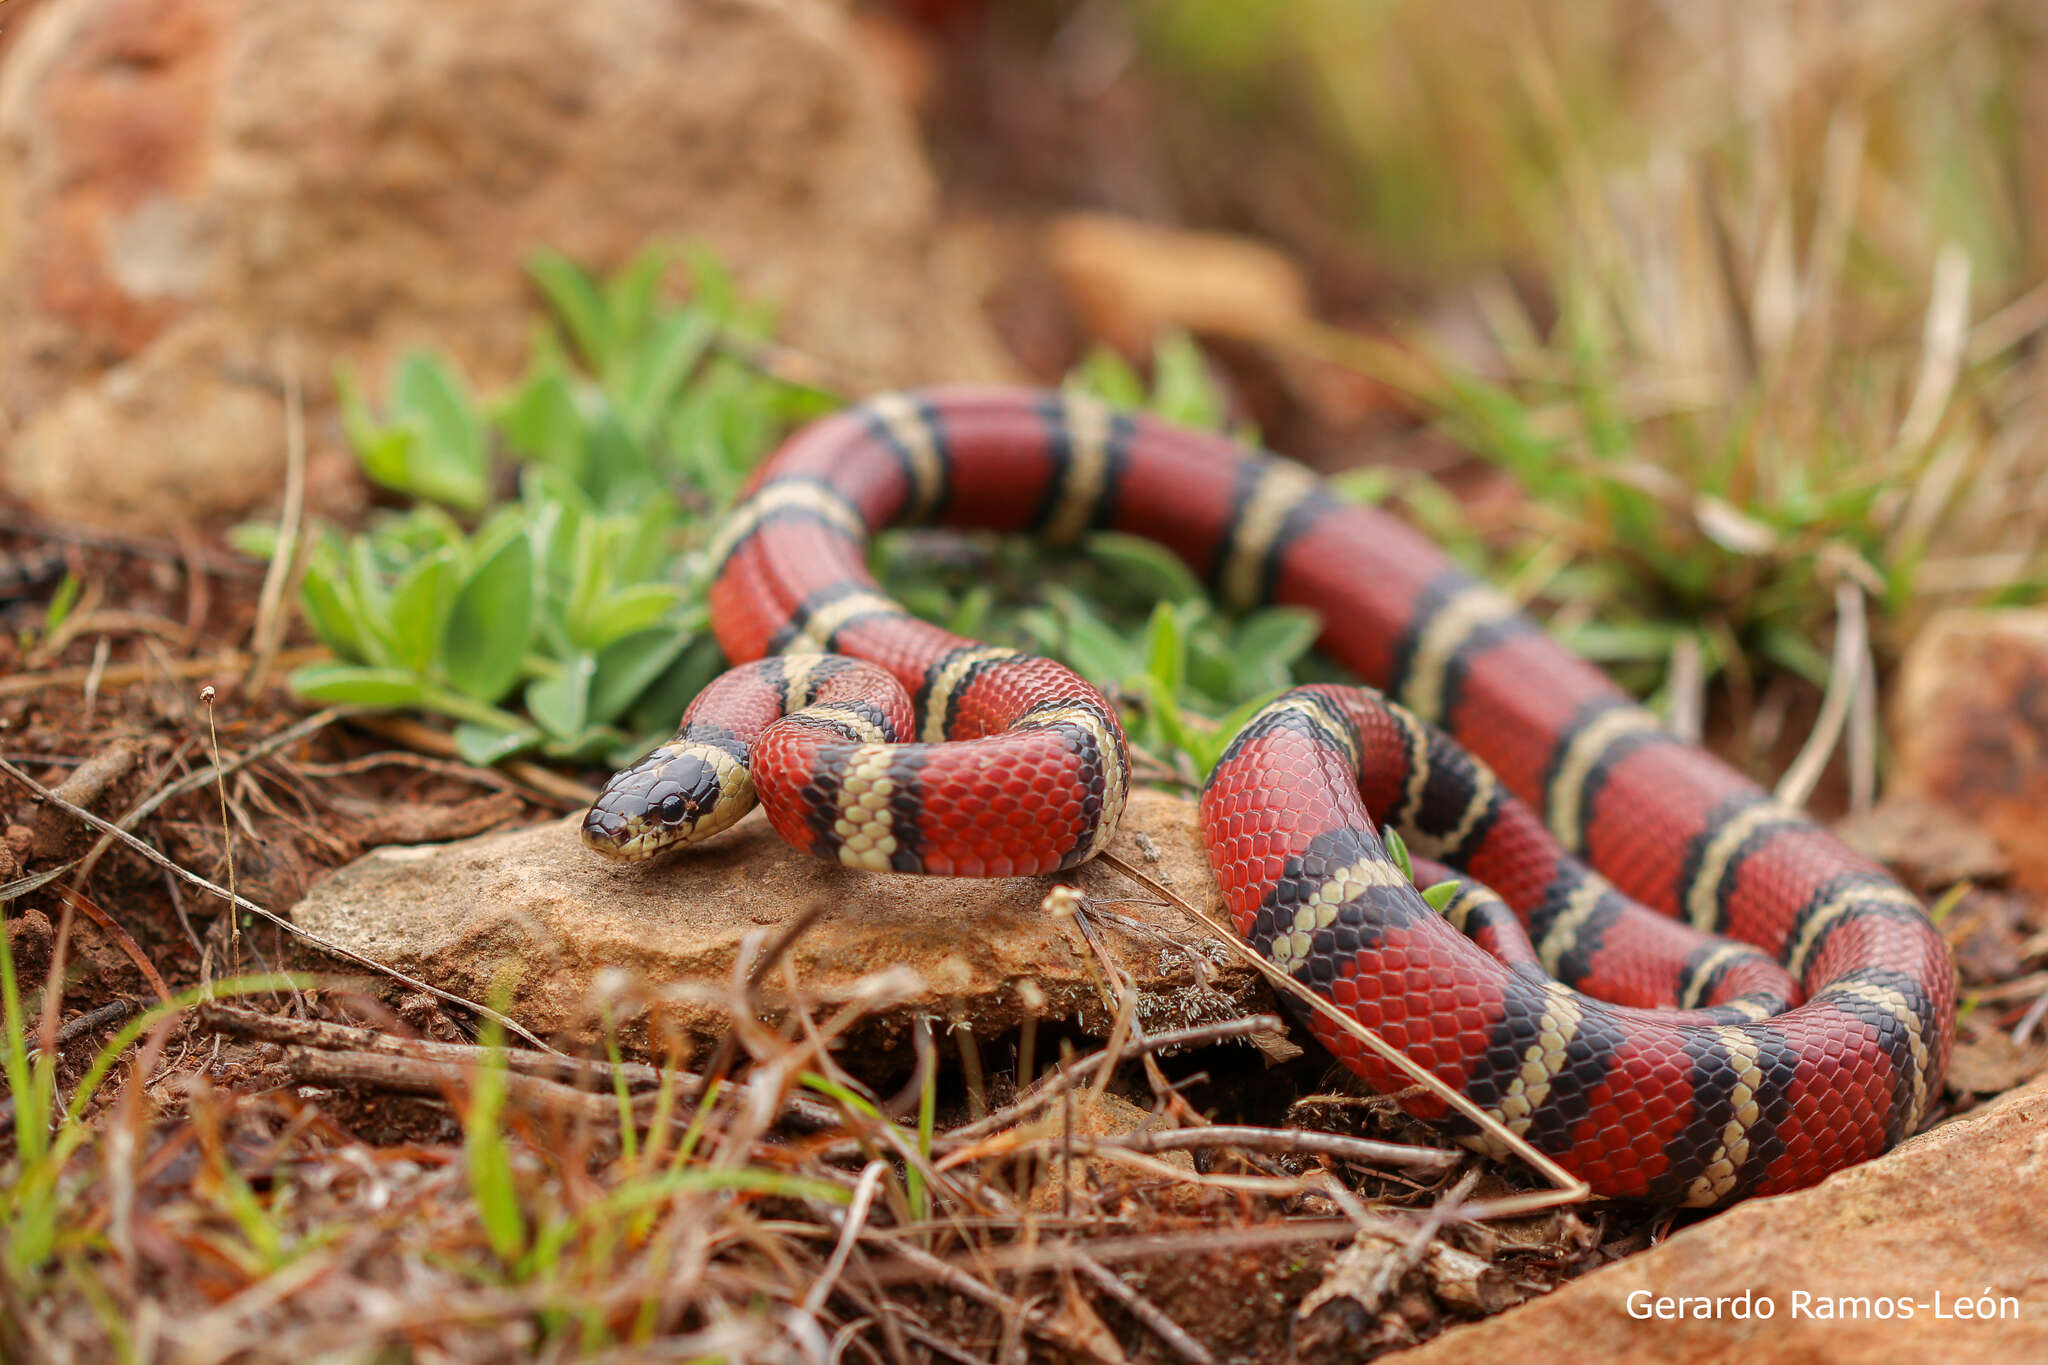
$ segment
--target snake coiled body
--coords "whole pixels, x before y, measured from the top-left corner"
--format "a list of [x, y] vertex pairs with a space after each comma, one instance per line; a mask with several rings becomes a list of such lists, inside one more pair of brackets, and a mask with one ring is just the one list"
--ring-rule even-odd
[[[585, 821], [585, 840], [612, 856], [638, 856], [724, 828], [758, 797], [780, 834], [813, 853], [872, 870], [994, 876], [1054, 872], [1095, 856], [1113, 831], [1131, 780], [1116, 710], [1089, 684], [1055, 662], [964, 639], [911, 616], [879, 592], [864, 563], [868, 535], [887, 525], [946, 523], [1067, 540], [1111, 528], [1163, 543], [1205, 577], [1225, 604], [1297, 603], [1322, 613], [1323, 651], [1379, 688], [1300, 687], [1262, 710], [1229, 747], [1200, 798], [1208, 854], [1239, 934], [1268, 957], [1605, 1194], [1694, 1206], [1798, 1187], [1881, 1151], [1918, 1127], [1938, 1099], [1951, 1045], [1955, 980], [1946, 945], [1913, 896], [1878, 867], [1705, 752], [1676, 739], [1611, 683], [1398, 519], [1343, 502], [1300, 465], [1073, 395], [1002, 388], [952, 388], [882, 396], [799, 431], [763, 466], [713, 544], [712, 627], [735, 668], [698, 697], [675, 740], [612, 782]], [[1465, 878], [1443, 913], [1430, 908], [1379, 841], [1388, 823], [1419, 853], [1417, 879], [1448, 863]], [[1378, 1089], [1407, 1081], [1339, 1028], [1310, 1017], [1320, 1042]], [[1439, 1099], [1407, 1100], [1418, 1116], [1458, 1126]]]

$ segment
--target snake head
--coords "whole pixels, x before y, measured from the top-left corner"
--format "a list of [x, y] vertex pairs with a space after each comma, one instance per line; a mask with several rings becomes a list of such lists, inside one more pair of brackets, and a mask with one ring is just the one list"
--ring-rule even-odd
[[668, 848], [700, 840], [729, 827], [756, 804], [749, 770], [724, 749], [710, 744], [682, 742], [662, 746], [639, 763], [612, 776], [584, 817], [580, 831], [585, 844], [600, 854], [621, 861], [642, 861]]

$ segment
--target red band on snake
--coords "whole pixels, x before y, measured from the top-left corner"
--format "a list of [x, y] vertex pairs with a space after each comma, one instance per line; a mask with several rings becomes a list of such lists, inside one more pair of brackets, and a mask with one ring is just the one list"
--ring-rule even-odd
[[[1207, 851], [1238, 931], [1249, 943], [1605, 1195], [1695, 1206], [1799, 1187], [1880, 1152], [1923, 1122], [1940, 1094], [1953, 1033], [1954, 975], [1945, 943], [1911, 894], [1875, 865], [1711, 756], [1663, 731], [1656, 719], [1401, 521], [1339, 500], [1300, 465], [1073, 395], [1001, 388], [952, 388], [882, 396], [801, 430], [763, 465], [713, 545], [712, 627], [735, 668], [699, 695], [675, 740], [611, 782], [584, 822], [587, 842], [614, 857], [639, 857], [722, 829], [759, 798], [775, 828], [794, 845], [860, 868], [969, 876], [1030, 875], [1075, 866], [1103, 849], [1129, 790], [1127, 745], [1112, 705], [1060, 664], [961, 638], [910, 615], [879, 592], [864, 563], [867, 537], [886, 525], [946, 523], [1067, 541], [1098, 527], [1142, 535], [1177, 552], [1230, 606], [1295, 603], [1322, 613], [1321, 650], [1379, 688], [1300, 687], [1262, 710], [1230, 746], [1200, 798]], [[1430, 908], [1378, 839], [1388, 823], [1417, 851], [1421, 880], [1442, 860], [1468, 878], [1442, 914]], [[1309, 1017], [1317, 1039], [1377, 1089], [1401, 1089], [1406, 1079], [1326, 1020]], [[1454, 1129], [1464, 1122], [1426, 1094], [1408, 1108]]]

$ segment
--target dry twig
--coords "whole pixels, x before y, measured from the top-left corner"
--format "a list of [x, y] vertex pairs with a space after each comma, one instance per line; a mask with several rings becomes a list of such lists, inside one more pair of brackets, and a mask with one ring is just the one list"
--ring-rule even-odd
[[[653, 1090], [666, 1078], [683, 1099], [701, 1097], [706, 1083], [702, 1074], [677, 1069], [665, 1070], [645, 1063], [596, 1061], [562, 1054], [405, 1038], [362, 1027], [317, 1020], [291, 1019], [217, 1001], [200, 1004], [196, 1016], [203, 1028], [302, 1050], [390, 1057], [456, 1068], [503, 1064], [509, 1072], [545, 1080], [581, 1094], [601, 1096], [615, 1118], [617, 1101], [608, 1088], [615, 1078], [638, 1090]], [[828, 1128], [839, 1122], [837, 1109], [800, 1091], [782, 1097], [785, 1115], [811, 1128]], [[635, 1102], [644, 1106], [656, 1097], [642, 1094]], [[742, 1081], [731, 1087], [745, 1094], [750, 1083]]]
[[1521, 1157], [1553, 1184], [1553, 1191], [1513, 1195], [1467, 1208], [1465, 1216], [1475, 1221], [1517, 1215], [1585, 1200], [1591, 1188], [1488, 1112], [1357, 1021], [1280, 970], [1201, 909], [1117, 855], [1105, 852], [1101, 858], [1126, 876], [1174, 903], [1211, 930], [1233, 953], [1264, 975], [1275, 989], [1287, 993], [1352, 1036]]

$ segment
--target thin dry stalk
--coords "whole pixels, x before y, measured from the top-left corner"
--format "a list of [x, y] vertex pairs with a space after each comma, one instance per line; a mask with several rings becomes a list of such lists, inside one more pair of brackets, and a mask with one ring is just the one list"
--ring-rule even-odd
[[1312, 1154], [1343, 1160], [1396, 1166], [1420, 1171], [1447, 1171], [1464, 1160], [1460, 1153], [1438, 1148], [1417, 1147], [1300, 1128], [1278, 1129], [1228, 1125], [1213, 1125], [1199, 1128], [1150, 1130], [1096, 1141], [1144, 1153], [1234, 1147], [1275, 1155]]
[[411, 976], [307, 930], [257, 904], [186, 869], [144, 841], [87, 810], [65, 801], [5, 758], [0, 758], [0, 770], [57, 808], [120, 840], [140, 855], [177, 876], [327, 952], [490, 1019], [545, 1052], [557, 1051], [516, 1021], [495, 1010]]
[[1803, 806], [1819, 781], [1837, 745], [1862, 686], [1861, 677], [1869, 661], [1868, 637], [1862, 586], [1846, 578], [1836, 586], [1837, 625], [1833, 660], [1828, 687], [1811, 734], [1776, 786], [1777, 799], [1794, 808]]
[[[1357, 1225], [1348, 1218], [1284, 1219], [1243, 1228], [1206, 1228], [1185, 1233], [1105, 1237], [1089, 1241], [1088, 1253], [1103, 1264], [1257, 1249], [1265, 1247], [1347, 1240], [1357, 1235]], [[932, 1279], [931, 1261], [955, 1270], [958, 1266], [920, 1252], [922, 1258], [901, 1255], [910, 1229], [888, 1233], [870, 1232], [862, 1240], [901, 1259], [899, 1263], [875, 1262], [872, 1273], [879, 1284], [923, 1283]], [[1064, 1252], [1059, 1245], [1021, 1243], [976, 1250], [973, 1265], [984, 1272], [1056, 1269]], [[1472, 1219], [1470, 1206], [1459, 1216]]]
[[288, 358], [284, 366], [284, 405], [286, 432], [286, 482], [275, 547], [259, 594], [256, 617], [251, 633], [251, 665], [244, 677], [244, 694], [253, 697], [262, 695], [291, 618], [284, 609], [287, 592], [302, 565], [299, 554], [300, 536], [303, 517], [307, 459], [303, 397], [296, 359]]
[[1514, 1195], [1469, 1208], [1467, 1216], [1473, 1219], [1508, 1217], [1579, 1202], [1589, 1197], [1591, 1188], [1468, 1098], [1332, 1004], [1283, 973], [1207, 913], [1112, 852], [1099, 855], [1120, 872], [1176, 904], [1211, 930], [1234, 954], [1263, 974], [1276, 990], [1284, 991], [1366, 1045], [1370, 1050], [1440, 1098], [1537, 1170], [1554, 1187], [1553, 1191]]
[[1150, 1330], [1180, 1358], [1194, 1365], [1214, 1365], [1215, 1356], [1169, 1316], [1125, 1281], [1109, 1271], [1098, 1261], [1071, 1243], [1062, 1243], [1066, 1250], [1066, 1265], [1079, 1271], [1102, 1291], [1114, 1299]]
[[[245, 672], [251, 661], [246, 653], [233, 651], [200, 659], [162, 660], [117, 664], [102, 668], [76, 667], [20, 674], [0, 680], [0, 699], [37, 694], [47, 689], [82, 687], [93, 681], [105, 689], [131, 686], [164, 674], [178, 681], [215, 676], [234, 676]], [[323, 648], [310, 647], [279, 652], [274, 661], [277, 667], [291, 667], [331, 659], [331, 653]]]
[[[953, 1129], [948, 1135], [950, 1141], [968, 1141], [991, 1134], [1029, 1117], [1060, 1098], [1074, 1084], [1110, 1064], [1111, 1056], [1104, 1050], [1076, 1060], [1034, 1085], [1026, 1094], [984, 1118]], [[1133, 1050], [1156, 1053], [1216, 1044], [1257, 1034], [1277, 1032], [1283, 1027], [1281, 1019], [1271, 1015], [1258, 1015], [1153, 1034], [1130, 1045]]]
[[[467, 1093], [472, 1082], [473, 1067], [455, 1063], [381, 1053], [334, 1051], [286, 1047], [279, 1064], [295, 1081], [318, 1084], [359, 1085], [403, 1093], [444, 1096]], [[509, 1070], [504, 1075], [505, 1092], [512, 1101], [537, 1112], [565, 1112], [601, 1125], [616, 1125], [619, 1110], [612, 1096]]]
[[823, 1311], [865, 1227], [868, 1213], [883, 1177], [891, 1172], [890, 1163], [878, 1159], [869, 1162], [863, 1169], [856, 1185], [853, 1199], [843, 1217], [840, 1237], [826, 1266], [804, 1298], [803, 1309], [814, 1316]]
[[[514, 759], [499, 764], [502, 771], [544, 802], [567, 809], [589, 806], [598, 796], [597, 789], [530, 761]], [[363, 715], [355, 718], [354, 724], [423, 753], [442, 758], [458, 758], [459, 751], [450, 735], [409, 717], [390, 715]]]

